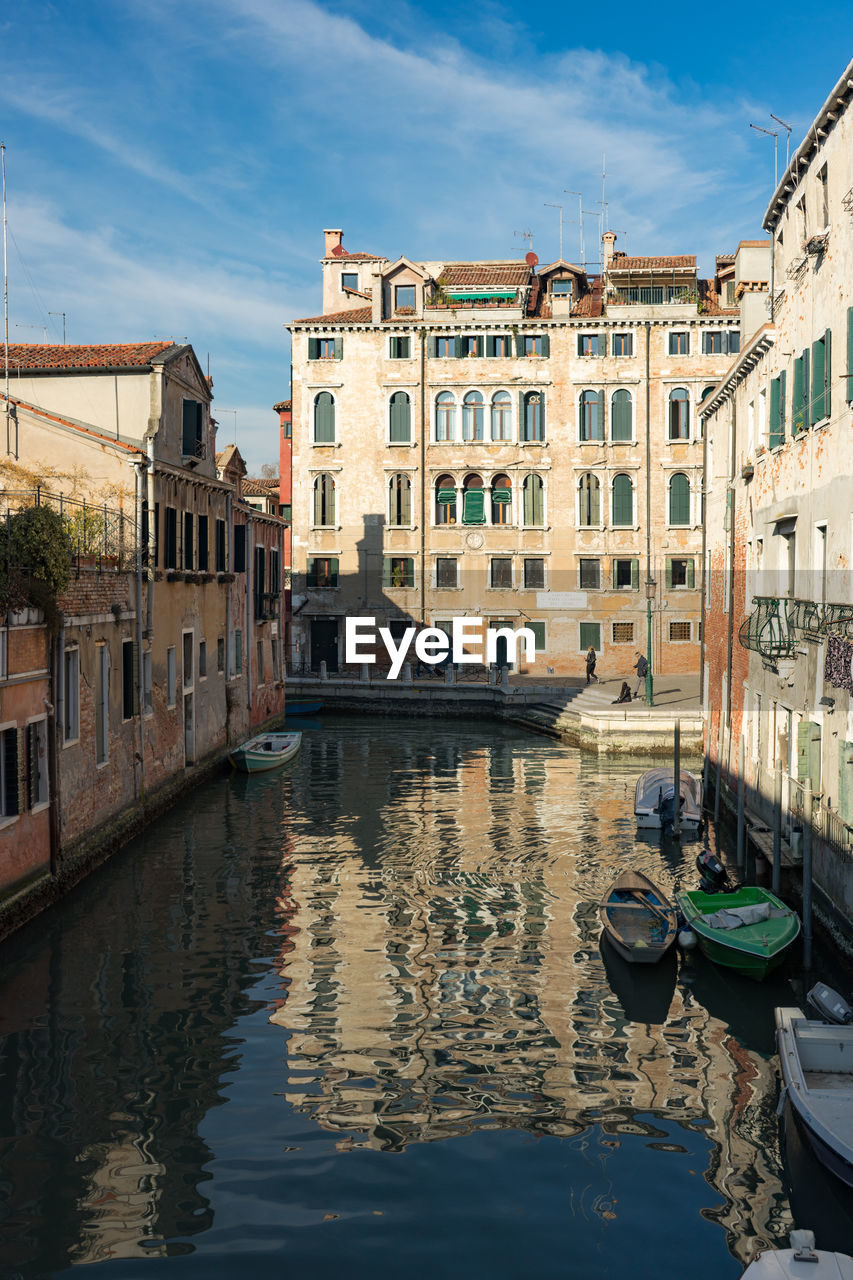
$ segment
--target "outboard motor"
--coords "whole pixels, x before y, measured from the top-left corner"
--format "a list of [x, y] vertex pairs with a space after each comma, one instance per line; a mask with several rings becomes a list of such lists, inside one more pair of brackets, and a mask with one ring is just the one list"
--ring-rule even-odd
[[823, 982], [819, 982], [807, 993], [807, 1000], [818, 1013], [823, 1020], [834, 1024], [845, 1025], [853, 1022], [853, 1009], [843, 997]]
[[702, 877], [700, 887], [705, 893], [729, 892], [731, 888], [727, 871], [715, 854], [706, 849], [696, 857], [696, 866]]

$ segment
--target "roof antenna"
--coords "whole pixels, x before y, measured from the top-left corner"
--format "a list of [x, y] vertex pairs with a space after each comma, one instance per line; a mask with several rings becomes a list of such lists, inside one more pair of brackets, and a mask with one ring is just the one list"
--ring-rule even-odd
[[778, 184], [778, 131], [768, 130], [750, 122], [749, 127], [756, 131], [772, 137], [774, 140], [774, 184], [773, 189], [775, 193]]
[[577, 195], [579, 202], [579, 216], [578, 220], [579, 230], [580, 265], [581, 269], [585, 269], [585, 250], [583, 220], [583, 200], [581, 192], [564, 189], [564, 193], [569, 194]]
[[[533, 245], [534, 233], [529, 228], [521, 231], [516, 230], [513, 234], [527, 241], [527, 249], [529, 253], [533, 250]], [[515, 253], [522, 252], [521, 249], [513, 248], [512, 252]]]
[[564, 206], [559, 204], [554, 203], [544, 202], [544, 207], [551, 207], [559, 210], [559, 257], [562, 262], [563, 259], [563, 210]]
[[792, 131], [792, 126], [789, 125], [780, 118], [772, 113], [769, 113], [771, 118], [781, 125], [786, 131], [786, 172], [789, 164], [789, 159], [790, 139]]

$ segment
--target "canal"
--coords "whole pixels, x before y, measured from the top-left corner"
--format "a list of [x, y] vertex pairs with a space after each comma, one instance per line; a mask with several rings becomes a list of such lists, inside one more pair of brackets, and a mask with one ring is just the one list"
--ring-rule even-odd
[[853, 1252], [853, 1220], [847, 1195], [809, 1158], [790, 1123], [779, 1128], [773, 1006], [801, 1001], [794, 967], [760, 985], [721, 972], [694, 954], [637, 972], [601, 945], [595, 902], [621, 869], [642, 869], [666, 891], [695, 885], [698, 844], [639, 839], [633, 820], [633, 784], [648, 760], [600, 759], [532, 734], [495, 723], [328, 719], [306, 729], [301, 755], [285, 772], [252, 778], [224, 775], [200, 787], [54, 909], [3, 944], [0, 989], [0, 1272], [4, 1280], [60, 1275], [74, 1265], [99, 1262], [106, 1277], [388, 1277], [617, 1277], [636, 1280], [688, 1272], [693, 1280], [734, 1280], [758, 1245], [783, 1246], [791, 1224], [814, 1227], [820, 1246]]

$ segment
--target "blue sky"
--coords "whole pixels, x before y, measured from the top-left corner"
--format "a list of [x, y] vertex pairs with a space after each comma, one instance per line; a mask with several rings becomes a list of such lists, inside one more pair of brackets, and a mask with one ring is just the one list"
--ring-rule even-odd
[[55, 4], [21, 0], [1, 25], [0, 136], [7, 146], [10, 341], [59, 341], [65, 311], [68, 342], [122, 342], [169, 336], [189, 340], [213, 376], [220, 445], [236, 437], [251, 470], [277, 460], [277, 425], [271, 408], [289, 389], [288, 319], [319, 313], [322, 228], [343, 227], [346, 247], [417, 259], [511, 257], [527, 248], [516, 233], [530, 227], [541, 262], [558, 256], [560, 214], [545, 203], [564, 203], [564, 257], [578, 258], [577, 201], [565, 188], [584, 193], [587, 257], [594, 257], [603, 153], [606, 157], [609, 221], [630, 253], [695, 253], [708, 273], [715, 253], [757, 236], [772, 184], [772, 141], [749, 130], [750, 121], [773, 128], [770, 111], [792, 124], [794, 148], [851, 57], [836, 36], [851, 29], [851, 2], [823, 6], [818, 31], [789, 0], [768, 8], [659, 10], [635, 4], [513, 6], [506, 4], [319, 3], [314, 0], [158, 0]]

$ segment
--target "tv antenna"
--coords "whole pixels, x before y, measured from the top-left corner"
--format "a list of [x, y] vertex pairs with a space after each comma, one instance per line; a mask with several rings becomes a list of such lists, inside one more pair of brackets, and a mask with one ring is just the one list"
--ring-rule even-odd
[[581, 192], [564, 189], [564, 193], [568, 194], [577, 195], [579, 202], [579, 213], [578, 217], [580, 258], [579, 265], [582, 269], [585, 268], [585, 250], [584, 239], [583, 216], [583, 200]]
[[48, 312], [49, 317], [61, 317], [62, 321], [62, 345], [66, 344], [66, 312]]
[[778, 131], [770, 130], [750, 122], [749, 127], [757, 132], [764, 134], [773, 138], [774, 142], [774, 185], [773, 190], [775, 191], [778, 184]]
[[48, 331], [47, 326], [36, 324], [16, 324], [15, 327], [21, 329], [36, 329], [42, 331], [44, 344], [47, 344], [47, 339]]
[[[529, 228], [519, 231], [514, 231], [514, 235], [523, 239], [527, 242], [527, 251], [529, 252], [533, 250], [533, 245], [534, 233]], [[514, 247], [513, 252], [520, 252], [522, 251]]]
[[563, 256], [563, 205], [554, 203], [544, 202], [544, 207], [551, 207], [559, 210], [559, 257], [562, 262]]
[[769, 113], [771, 118], [781, 125], [786, 131], [786, 172], [789, 164], [789, 159], [790, 139], [792, 131], [792, 126], [789, 125], [780, 118], [772, 113]]
[[233, 414], [234, 418], [234, 443], [237, 444], [237, 410], [219, 407], [217, 407], [217, 414], [226, 413]]

